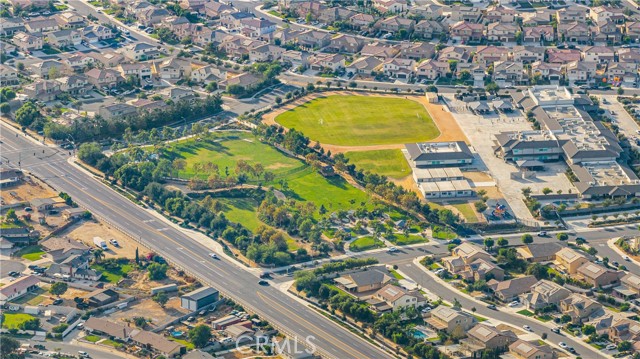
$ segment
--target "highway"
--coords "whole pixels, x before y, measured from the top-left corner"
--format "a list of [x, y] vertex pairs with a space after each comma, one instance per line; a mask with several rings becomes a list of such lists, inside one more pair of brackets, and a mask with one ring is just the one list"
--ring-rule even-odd
[[322, 350], [321, 355], [332, 358], [391, 358], [388, 354], [273, 287], [259, 286], [257, 277], [249, 272], [238, 268], [236, 264], [210, 258], [208, 254], [214, 247], [208, 248], [122, 196], [93, 177], [67, 163], [68, 153], [57, 148], [46, 147], [33, 141], [22, 134], [17, 134], [16, 130], [2, 123], [0, 130], [2, 145], [1, 161], [15, 167], [20, 160], [21, 168], [29, 171], [53, 186], [56, 190], [66, 192], [78, 203], [106, 222], [120, 229], [149, 248], [162, 255], [175, 265], [198, 278], [267, 320], [290, 337], [297, 337], [302, 343], [309, 335], [313, 344]]

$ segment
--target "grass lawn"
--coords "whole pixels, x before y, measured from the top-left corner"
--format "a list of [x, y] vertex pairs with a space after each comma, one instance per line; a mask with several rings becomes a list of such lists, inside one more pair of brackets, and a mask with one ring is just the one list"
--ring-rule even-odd
[[187, 340], [169, 337], [168, 339], [175, 342], [179, 343], [185, 346], [187, 350], [193, 350], [195, 347], [195, 345]]
[[409, 234], [408, 238], [403, 234], [394, 234], [394, 238], [388, 238], [389, 240], [395, 244], [400, 245], [408, 245], [418, 243], [424, 243], [428, 240], [419, 235], [415, 235]]
[[488, 320], [487, 318], [479, 316], [480, 315], [472, 314], [475, 319], [479, 322], [483, 322]]
[[[257, 209], [259, 205], [254, 199], [248, 198], [215, 198], [225, 205], [223, 211], [227, 219], [236, 223], [240, 223], [251, 231], [255, 231], [260, 226], [272, 227], [263, 222], [258, 218]], [[284, 236], [287, 242], [289, 251], [294, 251], [299, 248], [294, 239], [289, 236], [286, 232], [279, 230]]]
[[101, 337], [94, 335], [88, 335], [84, 337], [84, 340], [88, 341], [92, 343], [95, 343], [102, 339]]
[[524, 310], [517, 311], [517, 313], [528, 317], [531, 317], [535, 314], [534, 313], [528, 310], [524, 309]]
[[369, 250], [371, 249], [384, 247], [384, 242], [373, 237], [369, 236], [365, 236], [357, 239], [353, 241], [350, 245], [350, 250], [355, 252]]
[[554, 318], [550, 315], [540, 315], [542, 316], [538, 316], [535, 318], [543, 322], [547, 322], [552, 320]]
[[334, 95], [318, 98], [283, 113], [276, 117], [276, 122], [288, 128], [294, 128], [300, 131], [313, 140], [328, 144], [354, 146], [365, 145], [392, 144], [427, 141], [436, 138], [440, 133], [437, 127], [422, 104], [410, 100], [399, 98], [356, 96], [344, 96]]
[[348, 152], [344, 154], [350, 161], [350, 163], [355, 164], [358, 169], [393, 178], [402, 178], [411, 174], [411, 169], [405, 158], [400, 150], [374, 150], [370, 151], [364, 151]]
[[16, 256], [19, 256], [26, 260], [33, 261], [41, 259], [41, 256], [45, 254], [45, 253], [40, 246], [35, 245], [33, 246], [29, 246], [24, 248], [20, 250], [16, 253]]
[[451, 240], [457, 238], [457, 235], [449, 230], [443, 230], [439, 229], [441, 230], [433, 230], [432, 234], [434, 238], [440, 239], [443, 240]]
[[119, 348], [123, 346], [123, 344], [109, 339], [107, 339], [101, 342], [101, 344], [102, 344], [114, 347], [115, 348]]
[[390, 272], [395, 279], [400, 280], [404, 279], [404, 277], [396, 271], [394, 270], [390, 270]]
[[102, 280], [112, 283], [117, 283], [123, 276], [123, 274], [129, 273], [133, 268], [133, 266], [129, 264], [123, 264], [117, 269], [112, 269], [108, 270], [103, 266], [99, 263], [97, 264], [95, 263], [90, 266], [94, 270], [102, 272], [103, 276], [102, 275]]
[[45, 294], [45, 290], [40, 287], [36, 289], [15, 300], [11, 301], [12, 303], [19, 304], [23, 304], [35, 306], [43, 302], [46, 298], [41, 294]]
[[18, 313], [6, 313], [6, 311], [3, 315], [4, 318], [2, 324], [2, 328], [11, 329], [19, 329], [20, 325], [25, 322], [29, 320], [36, 318], [30, 314]]
[[478, 222], [478, 220], [474, 210], [470, 204], [468, 203], [462, 203], [458, 204], [453, 204], [452, 206], [454, 207], [460, 212], [467, 223], [474, 223]]
[[[268, 171], [273, 172], [276, 176], [274, 182], [269, 184], [283, 191], [287, 198], [302, 201], [313, 201], [319, 209], [322, 204], [330, 212], [338, 210], [347, 210], [355, 208], [363, 202], [369, 209], [373, 208], [369, 195], [357, 189], [338, 176], [325, 178], [303, 162], [285, 155], [269, 145], [261, 143], [250, 134], [245, 132], [234, 132], [216, 136], [210, 141], [200, 141], [188, 140], [173, 145], [165, 154], [169, 159], [184, 158], [187, 163], [185, 170], [180, 172], [180, 177], [189, 178], [194, 177], [193, 164], [200, 163], [212, 162], [218, 165], [220, 174], [224, 176], [226, 167], [232, 175], [237, 161], [243, 160], [252, 165], [259, 163]], [[287, 184], [287, 190], [283, 189], [280, 180], [285, 180]], [[208, 174], [197, 174], [202, 178], [207, 178]], [[256, 183], [255, 180], [248, 183]]]

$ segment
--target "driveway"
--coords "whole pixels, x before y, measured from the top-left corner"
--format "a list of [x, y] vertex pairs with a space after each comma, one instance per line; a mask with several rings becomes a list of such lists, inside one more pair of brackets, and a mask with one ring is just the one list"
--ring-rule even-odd
[[21, 272], [25, 270], [26, 266], [20, 262], [19, 261], [2, 259], [2, 264], [0, 267], [0, 278], [3, 278], [8, 276], [9, 272], [15, 271], [17, 272]]

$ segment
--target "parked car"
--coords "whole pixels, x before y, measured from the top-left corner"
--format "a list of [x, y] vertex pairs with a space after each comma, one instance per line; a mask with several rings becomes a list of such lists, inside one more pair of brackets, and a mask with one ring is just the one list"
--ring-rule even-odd
[[487, 304], [487, 308], [493, 310], [497, 310], [497, 307], [494, 305], [493, 304], [489, 304], [488, 306]]
[[63, 303], [63, 299], [59, 298], [55, 300], [51, 303], [54, 305], [59, 305]]
[[533, 331], [531, 327], [527, 325], [523, 325], [522, 328], [527, 331], [531, 332]]
[[398, 252], [400, 250], [396, 247], [390, 247], [388, 250], [389, 254], [390, 253]]
[[538, 234], [538, 236], [543, 237], [547, 236], [549, 234], [545, 231], [540, 231]]
[[605, 349], [608, 350], [614, 350], [618, 347], [614, 344], [610, 344], [606, 346]]
[[556, 328], [552, 328], [551, 330], [553, 333], [560, 334], [561, 330], [559, 327], [554, 327]]
[[519, 302], [518, 301], [514, 301], [510, 303], [507, 305], [510, 307], [515, 307], [519, 305]]
[[558, 344], [561, 348], [565, 349], [569, 346], [567, 344], [563, 342], [559, 342], [559, 344]]
[[117, 240], [115, 239], [110, 239], [109, 242], [115, 247], [119, 247], [119, 244]]
[[270, 284], [265, 280], [261, 280], [257, 283], [260, 285], [263, 286], [267, 286]]
[[263, 272], [265, 273], [261, 273], [259, 277], [262, 279], [266, 279], [271, 278], [271, 273], [267, 272]]

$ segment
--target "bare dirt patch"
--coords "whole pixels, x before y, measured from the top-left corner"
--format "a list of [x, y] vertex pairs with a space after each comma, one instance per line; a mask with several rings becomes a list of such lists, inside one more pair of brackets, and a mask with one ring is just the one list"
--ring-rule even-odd
[[150, 319], [150, 326], [153, 327], [158, 324], [164, 323], [168, 320], [179, 317], [188, 313], [188, 311], [180, 307], [180, 298], [176, 296], [171, 298], [163, 308], [151, 299], [144, 299], [139, 301], [123, 310], [114, 312], [109, 317], [117, 321], [132, 321], [134, 317], [142, 317]]
[[19, 185], [3, 189], [1, 199], [7, 204], [11, 204], [21, 202], [27, 202], [36, 198], [45, 198], [58, 197], [58, 194], [46, 184], [38, 179], [30, 176], [25, 176], [25, 180]]
[[496, 327], [498, 330], [503, 331], [509, 330], [514, 332], [514, 334], [518, 335], [522, 335], [527, 333], [515, 327], [509, 325], [503, 324], [498, 324]]
[[137, 247], [141, 256], [151, 251], [144, 247], [127, 236], [118, 230], [100, 222], [94, 221], [85, 221], [71, 227], [65, 235], [69, 237], [80, 241], [91, 247], [94, 247], [93, 238], [97, 236], [108, 242], [111, 239], [116, 239], [119, 244], [118, 248], [108, 243], [108, 250], [104, 251], [105, 258], [122, 258], [135, 259], [135, 251]]

